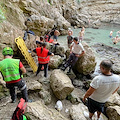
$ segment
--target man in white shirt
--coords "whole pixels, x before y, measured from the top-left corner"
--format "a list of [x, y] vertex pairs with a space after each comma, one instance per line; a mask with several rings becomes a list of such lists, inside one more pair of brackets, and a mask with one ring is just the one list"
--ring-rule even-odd
[[79, 57], [83, 55], [85, 52], [83, 47], [81, 43], [80, 44], [77, 37], [74, 37], [73, 39], [73, 43], [71, 45], [70, 50], [70, 54], [69, 58], [64, 65], [62, 69], [64, 72], [65, 70], [68, 66], [70, 67], [69, 71], [70, 73], [71, 68], [73, 68]]
[[92, 119], [92, 117], [97, 110], [97, 114], [98, 120], [102, 111], [103, 114], [104, 113], [105, 113], [104, 109], [104, 105], [107, 100], [108, 100], [110, 96], [116, 92], [119, 88], [120, 82], [120, 76], [116, 75], [111, 73], [112, 64], [111, 61], [107, 60], [103, 60], [100, 65], [101, 74], [95, 77], [91, 83], [90, 82], [90, 87], [87, 91], [83, 99], [83, 101], [84, 103], [87, 97], [88, 99], [88, 106], [89, 114], [89, 118]]

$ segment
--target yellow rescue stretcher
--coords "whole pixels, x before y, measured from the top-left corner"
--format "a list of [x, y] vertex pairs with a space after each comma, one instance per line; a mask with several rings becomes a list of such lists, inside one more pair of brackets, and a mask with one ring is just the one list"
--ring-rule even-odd
[[34, 60], [31, 55], [28, 51], [28, 48], [27, 48], [25, 43], [22, 37], [19, 36], [19, 37], [15, 39], [15, 42], [20, 50], [21, 50], [21, 52], [25, 58], [31, 68], [32, 68], [33, 72], [36, 72], [37, 70], [37, 66]]

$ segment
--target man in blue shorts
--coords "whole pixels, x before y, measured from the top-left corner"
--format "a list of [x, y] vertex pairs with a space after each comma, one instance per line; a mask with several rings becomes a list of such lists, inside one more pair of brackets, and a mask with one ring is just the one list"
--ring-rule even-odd
[[116, 75], [112, 73], [111, 72], [112, 65], [111, 61], [107, 60], [103, 60], [100, 64], [100, 66], [101, 74], [95, 77], [91, 83], [90, 82], [90, 87], [87, 91], [83, 99], [83, 102], [85, 102], [88, 97], [88, 106], [89, 114], [89, 118], [92, 119], [92, 117], [97, 110], [97, 114], [98, 120], [99, 120], [101, 112], [104, 113], [105, 113], [104, 109], [104, 105], [107, 100], [108, 100], [110, 96], [116, 92], [119, 88], [120, 84], [120, 76]]

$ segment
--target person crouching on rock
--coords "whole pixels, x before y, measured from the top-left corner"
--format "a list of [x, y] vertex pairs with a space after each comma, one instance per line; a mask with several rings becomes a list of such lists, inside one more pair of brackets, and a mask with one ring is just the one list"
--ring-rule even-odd
[[48, 64], [50, 60], [50, 55], [53, 56], [54, 54], [47, 49], [46, 50], [46, 45], [48, 44], [44, 43], [43, 42], [42, 47], [38, 47], [34, 50], [33, 51], [37, 53], [38, 59], [38, 64], [39, 62], [38, 68], [36, 73], [36, 77], [41, 70], [42, 66], [43, 64], [44, 66], [44, 77], [47, 77], [48, 73], [47, 75], [48, 69]]

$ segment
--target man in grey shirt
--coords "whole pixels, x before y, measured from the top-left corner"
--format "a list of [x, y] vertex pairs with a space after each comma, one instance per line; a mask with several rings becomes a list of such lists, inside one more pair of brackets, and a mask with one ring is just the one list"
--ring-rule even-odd
[[109, 99], [109, 97], [113, 94], [119, 89], [120, 81], [120, 76], [116, 75], [111, 73], [112, 64], [111, 61], [107, 60], [103, 60], [100, 64], [100, 66], [101, 74], [95, 77], [92, 82], [91, 81], [90, 87], [87, 91], [83, 99], [83, 103], [88, 97], [88, 106], [89, 114], [89, 118], [92, 120], [92, 117], [97, 110], [97, 114], [98, 120], [99, 120], [101, 112], [104, 113], [105, 113], [104, 106], [105, 102]]

